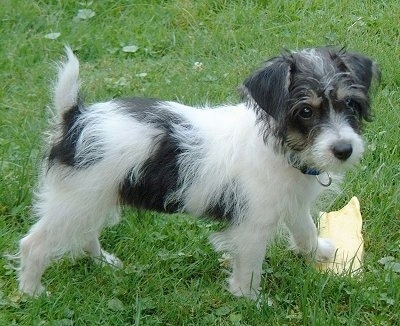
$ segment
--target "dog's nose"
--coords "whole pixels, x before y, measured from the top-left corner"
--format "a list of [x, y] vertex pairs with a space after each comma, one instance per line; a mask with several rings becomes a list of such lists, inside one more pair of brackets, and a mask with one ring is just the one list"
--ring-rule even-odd
[[344, 142], [339, 142], [333, 146], [332, 150], [335, 157], [343, 161], [348, 159], [351, 155], [353, 151], [352, 145], [350, 143]]

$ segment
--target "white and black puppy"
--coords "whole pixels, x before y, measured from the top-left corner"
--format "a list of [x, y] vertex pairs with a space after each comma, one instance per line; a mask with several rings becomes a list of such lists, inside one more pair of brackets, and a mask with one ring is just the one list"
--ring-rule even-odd
[[85, 106], [79, 96], [79, 63], [71, 50], [67, 48], [67, 61], [61, 65], [55, 91], [56, 123], [51, 134], [34, 203], [34, 214], [39, 219], [20, 243], [20, 290], [31, 295], [42, 293], [41, 276], [52, 260], [67, 253], [78, 254], [84, 252], [116, 265], [121, 264], [117, 258], [101, 249], [98, 236], [106, 225], [118, 223], [120, 205], [131, 205], [138, 208], [167, 212], [186, 212], [195, 216], [207, 216], [228, 222], [229, 228], [211, 237], [216, 250], [228, 250], [234, 259], [228, 288], [234, 295], [255, 298], [258, 293], [266, 247], [279, 224], [284, 224], [289, 231], [293, 248], [298, 252], [312, 255], [318, 260], [330, 260], [334, 255], [334, 246], [329, 240], [319, 238], [309, 208], [330, 180], [329, 172], [340, 174], [360, 160], [364, 148], [361, 136], [362, 122], [371, 118], [368, 92], [373, 78], [378, 71], [373, 61], [361, 55], [331, 48], [315, 48], [289, 53], [270, 59], [243, 83], [244, 102], [240, 104], [195, 108], [168, 101], [140, 98], [117, 99]]

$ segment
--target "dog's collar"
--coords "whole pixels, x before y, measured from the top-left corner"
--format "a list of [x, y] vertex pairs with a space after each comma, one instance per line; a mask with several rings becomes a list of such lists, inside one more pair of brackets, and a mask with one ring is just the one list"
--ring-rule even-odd
[[[315, 176], [316, 179], [319, 184], [324, 187], [328, 187], [330, 186], [332, 182], [332, 178], [330, 174], [328, 172], [315, 169], [304, 165], [305, 166], [299, 166], [295, 164], [296, 160], [294, 155], [289, 156], [289, 164], [293, 167], [297, 169], [306, 175]], [[327, 177], [327, 181], [325, 181], [325, 182], [321, 180], [320, 175], [324, 173], [326, 173]]]
[[[324, 171], [320, 171], [315, 169], [305, 167], [299, 170], [306, 175], [315, 176], [316, 179], [319, 184], [324, 187], [328, 187], [330, 186], [332, 182], [332, 178], [330, 174], [328, 172]], [[326, 173], [327, 177], [327, 180], [321, 180], [320, 176], [322, 173]]]
[[299, 170], [304, 174], [313, 176], [317, 176], [321, 174], [322, 173], [324, 172], [311, 168], [310, 168], [306, 166], [299, 168]]

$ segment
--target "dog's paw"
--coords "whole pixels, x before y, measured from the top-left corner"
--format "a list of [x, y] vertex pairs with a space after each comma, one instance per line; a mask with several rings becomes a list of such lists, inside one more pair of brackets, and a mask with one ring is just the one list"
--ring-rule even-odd
[[244, 286], [237, 281], [234, 276], [232, 276], [228, 279], [229, 291], [230, 293], [237, 297], [244, 297], [253, 300], [257, 300], [259, 296], [259, 290], [254, 288], [247, 285]]
[[45, 287], [40, 283], [39, 284], [26, 282], [21, 281], [19, 285], [19, 291], [22, 293], [32, 297], [37, 297], [41, 295], [45, 291]]
[[318, 240], [317, 247], [315, 255], [315, 260], [319, 262], [324, 262], [333, 261], [335, 254], [335, 247], [334, 243], [330, 240], [325, 238], [320, 238], [319, 236]]
[[102, 265], [110, 265], [113, 267], [117, 268], [121, 268], [123, 267], [123, 263], [122, 262], [119, 258], [112, 254], [111, 254], [104, 250], [101, 250], [101, 255], [97, 260], [96, 258], [96, 262]]

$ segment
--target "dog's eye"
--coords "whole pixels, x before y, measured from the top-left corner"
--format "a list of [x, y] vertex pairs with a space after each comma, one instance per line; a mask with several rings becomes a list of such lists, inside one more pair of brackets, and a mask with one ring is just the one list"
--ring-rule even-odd
[[299, 111], [298, 116], [299, 114], [300, 118], [305, 119], [310, 119], [312, 117], [313, 113], [312, 109], [308, 106], [305, 106]]
[[348, 97], [345, 99], [345, 103], [346, 107], [351, 109], [357, 111], [360, 109], [360, 105], [359, 102], [358, 102], [352, 98]]
[[354, 113], [360, 113], [361, 110], [360, 105], [357, 101], [349, 97], [345, 99], [345, 103], [346, 107], [352, 111]]
[[350, 108], [354, 108], [356, 103], [355, 102], [352, 98], [348, 97], [345, 100], [345, 102], [346, 106]]

